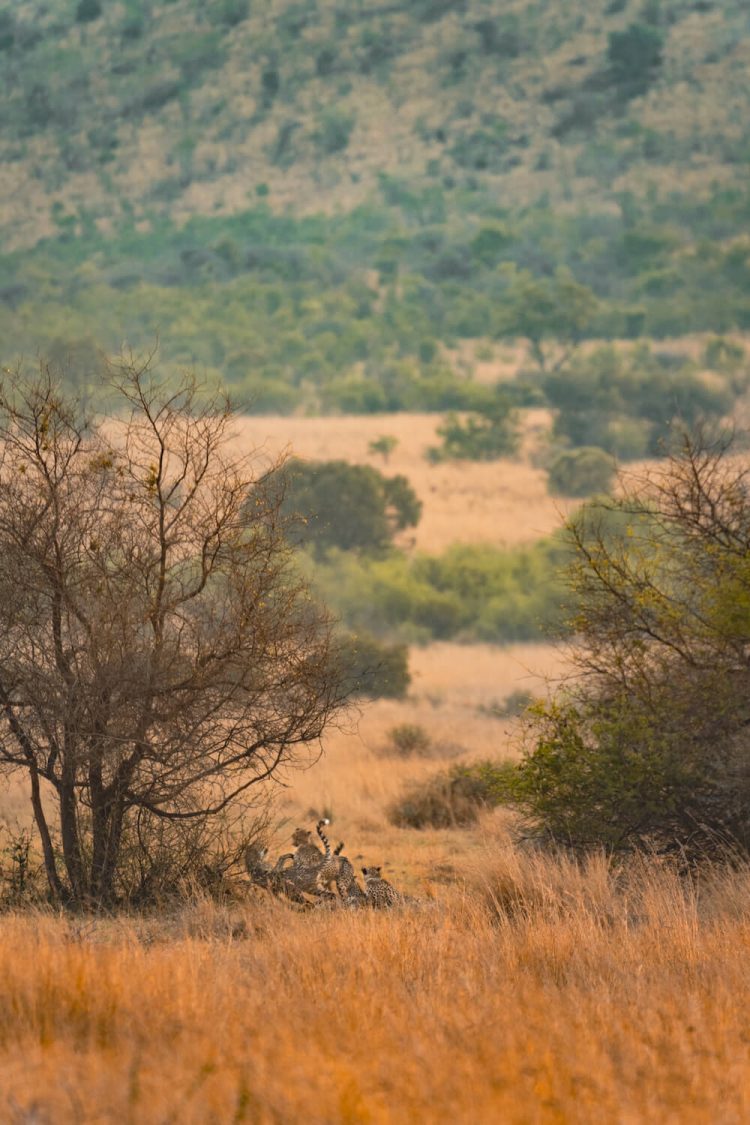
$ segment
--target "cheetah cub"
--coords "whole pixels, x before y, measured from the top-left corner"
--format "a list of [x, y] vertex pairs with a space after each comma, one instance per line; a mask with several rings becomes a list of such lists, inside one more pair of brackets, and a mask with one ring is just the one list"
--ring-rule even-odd
[[353, 907], [365, 905], [365, 896], [357, 882], [353, 867], [349, 859], [341, 854], [345, 844], [341, 841], [332, 852], [329, 840], [323, 831], [322, 822], [316, 827], [325, 849], [324, 861], [317, 870], [318, 885], [321, 889], [330, 891], [331, 887], [335, 885], [342, 904]]
[[402, 897], [392, 886], [389, 882], [381, 877], [382, 868], [378, 866], [362, 867], [365, 884], [365, 893], [368, 906], [378, 909], [389, 908], [401, 902]]
[[[293, 860], [294, 869], [304, 868], [308, 869], [318, 867], [324, 859], [324, 854], [313, 841], [312, 831], [308, 829], [297, 828], [292, 837], [292, 843], [296, 849]], [[316, 826], [317, 833], [323, 839], [321, 832], [322, 827], [330, 822], [325, 818], [320, 820]]]

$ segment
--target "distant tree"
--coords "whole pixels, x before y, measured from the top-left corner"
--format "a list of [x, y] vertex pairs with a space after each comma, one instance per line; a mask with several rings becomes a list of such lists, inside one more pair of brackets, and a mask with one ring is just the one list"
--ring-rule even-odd
[[31, 382], [6, 372], [0, 390], [0, 764], [4, 774], [25, 774], [51, 895], [55, 901], [79, 906], [115, 903], [126, 894], [132, 869], [141, 893], [182, 843], [242, 804], [306, 743], [315, 742], [344, 699], [327, 615], [317, 609], [295, 574], [280, 512], [279, 463], [269, 465], [227, 449], [232, 414], [225, 400], [208, 398], [190, 377], [162, 386], [145, 368], [128, 364], [113, 374], [120, 421], [101, 425], [85, 417], [46, 370]]
[[411, 681], [408, 664], [408, 647], [404, 644], [387, 644], [365, 633], [358, 633], [343, 637], [337, 644], [338, 662], [342, 670], [342, 689], [349, 697], [386, 698], [403, 698], [406, 694]]
[[555, 278], [535, 278], [527, 273], [520, 273], [513, 278], [505, 296], [499, 319], [498, 334], [520, 336], [528, 341], [531, 356], [542, 373], [558, 371], [568, 362], [591, 324], [597, 305], [593, 292], [564, 272], [560, 272]]
[[623, 91], [631, 95], [636, 95], [644, 92], [652, 82], [662, 62], [664, 42], [664, 37], [659, 29], [647, 23], [632, 23], [626, 30], [613, 32], [609, 35], [607, 58], [612, 79]]
[[79, 0], [76, 9], [76, 20], [82, 23], [91, 22], [99, 18], [102, 13], [102, 9], [101, 0]]
[[398, 445], [398, 439], [392, 435], [383, 435], [370, 442], [368, 448], [370, 453], [381, 455], [387, 465], [391, 454]]
[[463, 417], [451, 411], [437, 428], [437, 434], [443, 440], [440, 446], [430, 448], [427, 453], [428, 459], [434, 462], [453, 459], [462, 459], [480, 461], [489, 461], [512, 455], [518, 447], [518, 415], [509, 397], [499, 392], [494, 399], [483, 404], [481, 409]]
[[286, 492], [283, 507], [284, 514], [295, 520], [291, 534], [296, 542], [309, 545], [319, 552], [335, 546], [343, 550], [380, 551], [390, 544], [396, 532], [416, 525], [420, 519], [422, 505], [408, 481], [402, 474], [388, 478], [370, 466], [354, 465], [341, 460], [316, 462], [293, 459], [285, 468]]
[[556, 841], [581, 846], [674, 850], [686, 857], [727, 844], [750, 851], [750, 477], [745, 459], [733, 458], [731, 444], [685, 436], [682, 447], [660, 469], [639, 482], [621, 499], [585, 507], [568, 525], [575, 556], [571, 578], [578, 610], [571, 624], [575, 632], [574, 677], [553, 703], [537, 707], [532, 746], [520, 766], [517, 797], [539, 830]]
[[583, 446], [577, 449], [564, 451], [554, 458], [549, 468], [548, 487], [551, 494], [575, 497], [587, 497], [597, 493], [609, 493], [617, 466], [612, 456], [600, 448]]
[[355, 119], [353, 115], [337, 108], [329, 108], [322, 112], [314, 137], [320, 151], [325, 154], [333, 154], [347, 148], [350, 136], [355, 124]]

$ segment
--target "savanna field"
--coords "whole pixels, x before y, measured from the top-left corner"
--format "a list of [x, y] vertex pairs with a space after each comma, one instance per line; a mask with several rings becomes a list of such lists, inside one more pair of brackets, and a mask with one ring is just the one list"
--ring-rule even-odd
[[[18, 0], [0, 6], [0, 1125], [743, 1125], [750, 1120], [750, 278], [750, 5], [741, 0]], [[320, 874], [342, 860], [315, 851], [308, 883], [294, 834], [325, 823], [359, 878], [358, 893]], [[377, 866], [399, 895], [381, 910], [361, 869]]]
[[[383, 864], [383, 874], [417, 901], [390, 911], [300, 910], [241, 880], [221, 905], [199, 895], [189, 904], [133, 916], [60, 916], [41, 910], [4, 913], [1, 918], [0, 1117], [13, 1122], [456, 1122], [743, 1122], [750, 1108], [749, 993], [750, 871], [710, 870], [688, 882], [657, 858], [618, 864], [596, 855], [584, 864], [519, 846], [511, 813], [485, 811], [470, 827], [412, 829], [393, 826], [387, 812], [406, 787], [458, 762], [519, 755], [519, 722], [502, 715], [502, 701], [516, 690], [543, 698], [565, 670], [564, 656], [550, 646], [434, 644], [411, 649], [412, 686], [405, 700], [381, 700], [352, 709], [326, 738], [323, 757], [277, 782], [272, 852], [285, 852], [293, 828], [327, 815], [355, 865]], [[469, 488], [486, 538], [510, 541], [523, 523], [513, 485], [535, 478], [530, 465], [508, 461], [467, 471], [456, 487]], [[338, 442], [345, 420], [263, 421], [252, 443], [287, 440], [307, 453]], [[429, 752], [399, 756], [388, 733], [406, 723], [418, 724], [429, 738]], [[443, 487], [431, 492], [424, 467], [425, 526], [439, 529], [454, 498]], [[414, 442], [425, 438], [416, 419], [404, 433], [394, 468], [407, 469]], [[26, 795], [16, 786], [3, 797], [7, 821], [24, 822]], [[365, 459], [370, 432], [347, 427], [346, 457]], [[539, 488], [540, 528], [552, 525], [554, 505]]]

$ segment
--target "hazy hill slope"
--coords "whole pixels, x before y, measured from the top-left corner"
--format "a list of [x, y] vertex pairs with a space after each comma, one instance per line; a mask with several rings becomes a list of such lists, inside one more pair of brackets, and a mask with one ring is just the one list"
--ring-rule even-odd
[[750, 13], [744, 0], [399, 0], [381, 4], [319, 0], [25, 0], [0, 12], [0, 335], [3, 363], [44, 351], [89, 382], [97, 367], [96, 348], [147, 347], [160, 338], [163, 358], [229, 381], [263, 410], [430, 410], [475, 406], [480, 392], [450, 369], [446, 352], [462, 340], [528, 336], [528, 308], [549, 314], [540, 331], [555, 334], [587, 306], [576, 332], [593, 338], [660, 337], [750, 329], [750, 195], [747, 172], [750, 161]]
[[[46, 0], [24, 1], [1, 13], [0, 202], [4, 239], [27, 244], [55, 229], [54, 204], [85, 213], [101, 226], [118, 216], [154, 209], [175, 216], [243, 210], [259, 190], [274, 207], [304, 211], [348, 207], [367, 198], [382, 171], [421, 185], [481, 182], [507, 205], [535, 203], [543, 196], [563, 205], [574, 197], [602, 205], [617, 191], [656, 191], [675, 184], [701, 192], [715, 183], [732, 181], [750, 158], [749, 10], [744, 0], [406, 0], [374, 4], [367, 0]], [[609, 39], [635, 25], [645, 30], [643, 40], [622, 41], [613, 63]]]

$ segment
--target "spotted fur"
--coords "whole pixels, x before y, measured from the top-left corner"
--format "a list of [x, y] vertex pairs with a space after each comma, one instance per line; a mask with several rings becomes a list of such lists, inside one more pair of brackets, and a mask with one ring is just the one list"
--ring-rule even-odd
[[365, 884], [365, 893], [367, 905], [376, 909], [390, 908], [402, 901], [402, 897], [392, 886], [389, 882], [381, 877], [382, 868], [378, 866], [362, 867]]

